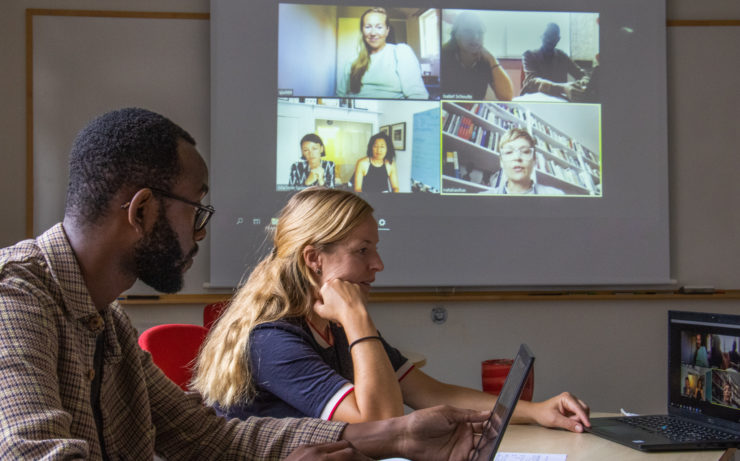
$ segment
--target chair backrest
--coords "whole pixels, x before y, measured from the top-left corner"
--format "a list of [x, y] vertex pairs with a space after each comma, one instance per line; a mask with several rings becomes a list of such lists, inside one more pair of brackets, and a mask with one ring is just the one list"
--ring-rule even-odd
[[213, 303], [205, 306], [203, 312], [203, 324], [206, 329], [210, 329], [213, 324], [219, 317], [228, 304], [228, 301], [222, 301], [220, 302]]
[[182, 324], [164, 324], [149, 328], [140, 335], [138, 342], [141, 348], [151, 353], [153, 361], [171, 380], [180, 386], [183, 390], [187, 390], [187, 385], [191, 377], [193, 363], [197, 356], [200, 347], [208, 332], [206, 328], [200, 325]]

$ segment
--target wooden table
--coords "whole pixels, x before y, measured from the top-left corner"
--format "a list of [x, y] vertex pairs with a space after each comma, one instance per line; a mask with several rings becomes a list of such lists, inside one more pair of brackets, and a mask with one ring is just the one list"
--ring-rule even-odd
[[[533, 425], [517, 425], [513, 424], [508, 426], [498, 452], [538, 453], [567, 454], [567, 461], [619, 460], [628, 461], [718, 461], [723, 454], [723, 450], [646, 453], [615, 443], [588, 433], [573, 433], [561, 430], [548, 429]], [[593, 413], [593, 417], [614, 415], [602, 413]]]

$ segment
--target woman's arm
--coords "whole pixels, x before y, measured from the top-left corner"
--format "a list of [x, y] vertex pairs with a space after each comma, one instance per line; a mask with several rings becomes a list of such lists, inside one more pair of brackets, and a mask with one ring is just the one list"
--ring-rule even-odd
[[356, 165], [354, 176], [354, 192], [362, 192], [362, 188], [364, 176], [366, 173], [367, 167], [365, 166], [369, 161], [366, 157], [359, 159]]
[[[496, 401], [496, 396], [472, 389], [440, 382], [434, 379], [417, 369], [413, 369], [401, 382], [401, 388], [405, 403], [414, 409], [425, 408], [443, 403], [461, 408], [490, 411]], [[537, 423], [543, 426], [562, 428], [575, 432], [583, 432], [583, 425], [590, 426], [588, 417], [589, 407], [570, 393], [565, 392], [545, 401], [537, 402], [519, 401], [515, 409], [511, 422], [516, 424], [529, 423]]]
[[[354, 391], [345, 397], [337, 407], [333, 415], [332, 420], [354, 423], [378, 420], [403, 415], [403, 402], [397, 378], [383, 345], [379, 339], [368, 339], [357, 343], [350, 349], [354, 374]], [[357, 284], [335, 279], [324, 284], [320, 290], [321, 300], [317, 301], [314, 311], [322, 318], [339, 323], [343, 327], [349, 345], [361, 338], [378, 336], [377, 330], [365, 307], [362, 291]]]
[[395, 161], [391, 163], [387, 161], [386, 165], [388, 165], [388, 170], [389, 178], [392, 190], [395, 193], [399, 192], [399, 186], [397, 170], [396, 162]]
[[509, 76], [494, 56], [484, 48], [482, 52], [483, 59], [489, 66], [491, 70], [491, 80], [490, 84], [498, 100], [510, 101], [513, 97], [513, 86]]
[[420, 65], [418, 60], [412, 49], [407, 44], [399, 44], [395, 46], [396, 60], [396, 71], [399, 77], [402, 91], [404, 98], [413, 99], [428, 99], [429, 95], [422, 78]]
[[496, 401], [496, 396], [468, 388], [444, 383], [433, 378], [414, 367], [401, 382], [401, 387], [404, 403], [414, 409], [426, 408], [442, 404], [454, 406], [454, 407], [490, 411]]
[[344, 97], [348, 94], [349, 88], [349, 79], [350, 67], [346, 65], [344, 71], [340, 73], [337, 83], [336, 94], [339, 97]]

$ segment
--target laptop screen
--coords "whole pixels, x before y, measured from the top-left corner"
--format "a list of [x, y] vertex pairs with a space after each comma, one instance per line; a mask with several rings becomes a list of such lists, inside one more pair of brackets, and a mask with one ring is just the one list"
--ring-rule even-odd
[[526, 344], [522, 344], [514, 361], [489, 418], [485, 424], [480, 438], [473, 455], [471, 461], [492, 461], [503, 436], [504, 432], [523, 389], [525, 381], [532, 367], [534, 356]]
[[740, 316], [725, 314], [714, 314], [691, 312], [669, 311], [669, 413], [697, 417], [713, 424], [727, 425], [729, 429], [740, 430]]

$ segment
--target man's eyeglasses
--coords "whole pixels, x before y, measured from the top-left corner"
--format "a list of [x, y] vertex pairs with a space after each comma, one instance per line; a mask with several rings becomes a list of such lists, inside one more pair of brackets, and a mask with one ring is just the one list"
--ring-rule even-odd
[[198, 232], [205, 227], [215, 212], [215, 208], [210, 205], [203, 205], [197, 202], [192, 201], [158, 188], [150, 187], [149, 189], [155, 193], [165, 197], [185, 203], [196, 208], [196, 211], [194, 223], [194, 231]]
[[508, 158], [513, 158], [514, 153], [518, 153], [524, 158], [531, 158], [534, 153], [534, 149], [531, 147], [521, 147], [516, 149], [512, 148], [504, 148], [501, 153], [503, 157]]

